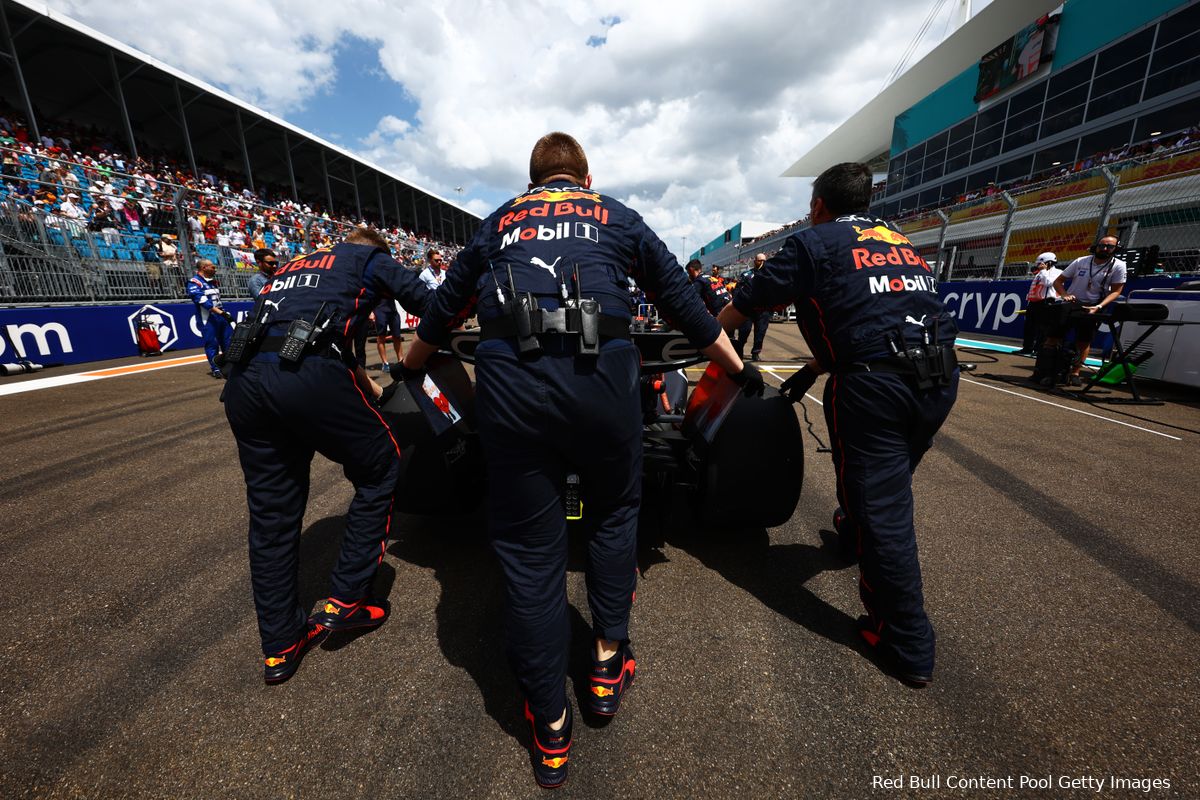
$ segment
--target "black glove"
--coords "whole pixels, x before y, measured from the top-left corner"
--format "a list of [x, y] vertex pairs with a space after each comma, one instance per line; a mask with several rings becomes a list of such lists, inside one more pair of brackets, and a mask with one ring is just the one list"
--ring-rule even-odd
[[807, 364], [782, 383], [780, 389], [781, 393], [794, 403], [802, 402], [804, 395], [814, 384], [818, 376], [818, 372], [812, 368], [811, 364]]
[[742, 394], [747, 397], [755, 397], [763, 395], [765, 384], [761, 373], [752, 363], [743, 363], [743, 368], [739, 373], [729, 375], [734, 383], [742, 388]]
[[377, 401], [377, 405], [381, 407], [386, 406], [391, 399], [402, 384], [398, 380], [384, 387], [380, 396]]
[[390, 374], [394, 381], [401, 382], [410, 380], [416, 378], [422, 378], [425, 374], [425, 369], [416, 370], [407, 368], [401, 360], [390, 368]]

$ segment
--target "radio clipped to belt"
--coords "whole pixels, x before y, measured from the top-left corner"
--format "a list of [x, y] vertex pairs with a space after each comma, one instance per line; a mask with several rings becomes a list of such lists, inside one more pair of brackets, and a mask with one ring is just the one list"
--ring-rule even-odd
[[278, 354], [280, 361], [295, 364], [299, 363], [305, 354], [313, 345], [326, 328], [330, 319], [321, 320], [327, 303], [322, 303], [312, 322], [302, 319], [296, 319], [292, 320], [279, 347]]
[[914, 376], [918, 390], [927, 390], [936, 387], [949, 385], [951, 377], [957, 365], [957, 358], [952, 346], [938, 343], [939, 319], [935, 317], [931, 324], [921, 324], [921, 345], [909, 347], [899, 326], [894, 335], [886, 335], [886, 340], [893, 357], [893, 364], [905, 365], [909, 368], [903, 371]]
[[507, 297], [496, 278], [494, 267], [491, 271], [499, 304], [503, 312], [500, 318], [482, 322], [482, 335], [484, 339], [501, 338], [515, 338], [521, 357], [532, 357], [541, 353], [543, 349], [539, 334], [549, 333], [578, 335], [578, 355], [594, 357], [600, 353], [601, 336], [609, 338], [629, 338], [628, 322], [601, 316], [599, 303], [595, 300], [581, 298], [578, 268], [576, 264], [574, 275], [575, 291], [573, 298], [569, 293], [564, 278], [558, 277], [561, 307], [554, 310], [540, 309], [536, 296], [530, 292], [516, 292], [511, 266], [507, 268], [511, 297]]
[[249, 316], [240, 324], [236, 325], [225, 353], [225, 363], [243, 365], [249, 361], [253, 354], [254, 348], [261, 340], [265, 332], [264, 315], [265, 295], [260, 293], [257, 298]]

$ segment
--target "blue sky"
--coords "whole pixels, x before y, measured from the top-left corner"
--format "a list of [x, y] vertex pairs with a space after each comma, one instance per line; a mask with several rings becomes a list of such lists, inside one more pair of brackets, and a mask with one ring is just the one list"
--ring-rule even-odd
[[[930, 0], [860, 0], [853, 5], [858, 19], [871, 19], [871, 27], [845, 28], [843, 0], [761, 0], [735, 5], [725, 0], [526, 0], [512, 5], [488, 0], [424, 0], [421, 4], [363, 0], [206, 0], [202, 4], [179, 0], [45, 0], [50, 7], [313, 133], [482, 216], [527, 185], [528, 150], [541, 134], [562, 129], [578, 137], [587, 152], [596, 188], [635, 207], [673, 250], [709, 241], [739, 221], [790, 222], [807, 212], [811, 181], [780, 176], [792, 162], [875, 95], [931, 8]], [[953, 2], [946, 2], [912, 61], [919, 59], [948, 29]]]

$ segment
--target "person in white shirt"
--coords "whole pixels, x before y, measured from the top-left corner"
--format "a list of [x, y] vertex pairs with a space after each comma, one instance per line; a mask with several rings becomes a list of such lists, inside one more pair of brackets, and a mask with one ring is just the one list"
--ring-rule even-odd
[[1027, 294], [1027, 304], [1022, 348], [1014, 354], [1019, 355], [1035, 355], [1045, 337], [1045, 317], [1046, 303], [1057, 298], [1054, 282], [1063, 271], [1056, 267], [1057, 259], [1053, 252], [1045, 252], [1038, 256], [1033, 266], [1034, 272], [1030, 288]]
[[[1094, 255], [1076, 259], [1055, 279], [1054, 289], [1065, 303], [1078, 303], [1091, 316], [1100, 311], [1120, 297], [1127, 280], [1126, 262], [1114, 257], [1120, 242], [1117, 237], [1109, 235], [1101, 238], [1094, 248]], [[1090, 351], [1092, 340], [1100, 322], [1090, 316], [1071, 318], [1046, 338], [1046, 347], [1059, 346], [1067, 330], [1075, 329], [1077, 354], [1068, 378], [1068, 384], [1074, 386], [1080, 385], [1080, 371]]]
[[446, 267], [443, 253], [430, 247], [425, 254], [429, 265], [419, 273], [419, 278], [432, 290], [436, 290], [445, 279]]

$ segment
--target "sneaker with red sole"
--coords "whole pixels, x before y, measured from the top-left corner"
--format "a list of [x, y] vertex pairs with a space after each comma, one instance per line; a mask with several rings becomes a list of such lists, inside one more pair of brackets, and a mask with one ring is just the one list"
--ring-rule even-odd
[[318, 610], [309, 617], [308, 624], [319, 626], [331, 632], [360, 628], [373, 628], [382, 625], [389, 615], [390, 606], [386, 600], [363, 599], [349, 602], [330, 597], [320, 604]]
[[531, 748], [532, 763], [535, 780], [540, 787], [548, 789], [558, 788], [566, 782], [570, 750], [572, 743], [573, 712], [569, 701], [566, 707], [566, 720], [561, 729], [555, 730], [543, 721], [536, 719], [526, 702], [523, 715], [531, 728], [532, 743]]
[[282, 683], [286, 681], [295, 674], [305, 653], [312, 647], [319, 643], [328, 635], [328, 631], [321, 627], [310, 624], [295, 644], [277, 653], [269, 654], [264, 657], [264, 680], [266, 684], [271, 685]]
[[636, 667], [636, 661], [630, 645], [626, 641], [610, 659], [598, 661], [593, 650], [592, 657], [593, 662], [589, 682], [589, 707], [592, 712], [601, 716], [612, 716], [617, 713], [623, 695], [633, 683]]

